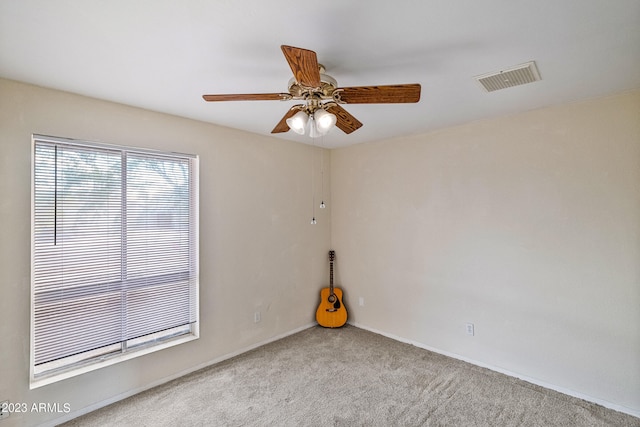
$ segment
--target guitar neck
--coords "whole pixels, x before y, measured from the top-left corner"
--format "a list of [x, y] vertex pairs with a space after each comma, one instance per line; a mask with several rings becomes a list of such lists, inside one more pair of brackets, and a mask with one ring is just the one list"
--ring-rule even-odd
[[330, 261], [330, 294], [332, 294], [334, 293], [333, 276], [333, 261]]

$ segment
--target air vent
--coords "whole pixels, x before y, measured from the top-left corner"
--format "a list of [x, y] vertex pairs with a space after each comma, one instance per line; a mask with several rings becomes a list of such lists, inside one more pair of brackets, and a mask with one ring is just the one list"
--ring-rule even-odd
[[490, 92], [498, 90], [526, 84], [541, 80], [538, 70], [534, 61], [532, 61], [508, 69], [475, 77], [475, 78], [487, 92]]

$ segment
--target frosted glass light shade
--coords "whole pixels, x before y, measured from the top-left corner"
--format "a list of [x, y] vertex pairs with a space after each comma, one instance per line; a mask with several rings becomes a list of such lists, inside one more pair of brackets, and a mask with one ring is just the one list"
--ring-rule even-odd
[[299, 134], [303, 135], [306, 129], [307, 123], [309, 119], [308, 115], [303, 111], [298, 111], [295, 115], [285, 120], [290, 129]]
[[312, 116], [311, 119], [308, 128], [309, 126], [309, 135], [311, 138], [315, 138], [319, 136], [321, 136], [321, 134], [318, 130], [315, 120]]
[[337, 120], [335, 115], [326, 111], [323, 109], [318, 109], [314, 114], [314, 120], [317, 130], [320, 135], [324, 135], [335, 125]]

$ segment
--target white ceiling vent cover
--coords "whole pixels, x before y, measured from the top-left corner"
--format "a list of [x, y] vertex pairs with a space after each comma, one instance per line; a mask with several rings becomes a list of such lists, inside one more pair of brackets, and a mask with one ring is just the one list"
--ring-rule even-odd
[[530, 83], [541, 80], [539, 72], [534, 61], [524, 63], [504, 70], [475, 77], [475, 78], [487, 92], [490, 92]]

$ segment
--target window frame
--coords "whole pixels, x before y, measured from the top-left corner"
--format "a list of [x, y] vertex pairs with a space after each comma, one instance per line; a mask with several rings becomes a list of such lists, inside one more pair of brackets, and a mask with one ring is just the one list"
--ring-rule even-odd
[[[171, 152], [51, 136], [32, 134], [31, 182], [31, 266], [30, 307], [30, 389], [36, 388], [95, 370], [198, 339], [200, 319], [199, 306], [199, 161], [198, 155]], [[44, 373], [36, 367], [36, 350], [35, 346], [36, 328], [36, 303], [35, 299], [36, 291], [35, 268], [36, 246], [36, 147], [38, 143], [46, 143], [79, 147], [86, 149], [117, 151], [121, 153], [122, 159], [126, 163], [127, 154], [152, 156], [158, 158], [189, 159], [189, 177], [190, 195], [193, 199], [189, 208], [189, 214], [193, 217], [190, 221], [190, 238], [189, 253], [190, 267], [195, 283], [192, 295], [195, 307], [194, 322], [168, 331], [145, 335], [145, 339], [135, 338], [122, 340], [118, 343], [111, 345], [112, 349], [106, 352], [102, 350], [84, 352], [77, 358], [70, 356], [63, 358], [66, 362], [57, 367], [54, 361]], [[126, 208], [123, 204], [122, 211], [126, 218]], [[119, 185], [126, 188], [126, 180]], [[122, 174], [124, 178], [127, 172], [125, 168]], [[126, 190], [121, 189], [124, 198]]]

